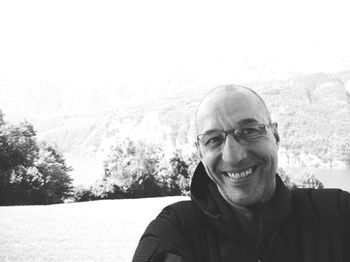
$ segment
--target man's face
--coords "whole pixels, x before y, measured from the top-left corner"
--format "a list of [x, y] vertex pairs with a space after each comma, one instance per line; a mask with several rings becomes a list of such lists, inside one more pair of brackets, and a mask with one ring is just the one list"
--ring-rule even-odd
[[[237, 141], [231, 134], [226, 135], [226, 139], [222, 145], [214, 149], [210, 149], [200, 144], [197, 145], [201, 160], [211, 180], [215, 182], [219, 191], [225, 200], [233, 206], [247, 206], [261, 202], [265, 202], [270, 199], [274, 192], [276, 187], [275, 176], [277, 170], [278, 160], [277, 154], [278, 144], [274, 136], [277, 131], [275, 126], [270, 126], [267, 130], [265, 135], [248, 142]], [[237, 90], [235, 91], [220, 91], [211, 95], [203, 101], [197, 113], [197, 126], [198, 134], [202, 134], [212, 130], [228, 130], [245, 127], [242, 123], [246, 120], [254, 120], [258, 123], [268, 125], [269, 123], [267, 114], [260, 100], [252, 93], [246, 90]]]

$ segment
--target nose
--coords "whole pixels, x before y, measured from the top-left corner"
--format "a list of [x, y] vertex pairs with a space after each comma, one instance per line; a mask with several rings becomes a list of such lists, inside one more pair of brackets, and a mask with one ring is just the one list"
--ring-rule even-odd
[[232, 134], [227, 134], [224, 144], [222, 152], [222, 157], [223, 161], [229, 164], [234, 165], [239, 165], [247, 156], [246, 148], [240, 144]]

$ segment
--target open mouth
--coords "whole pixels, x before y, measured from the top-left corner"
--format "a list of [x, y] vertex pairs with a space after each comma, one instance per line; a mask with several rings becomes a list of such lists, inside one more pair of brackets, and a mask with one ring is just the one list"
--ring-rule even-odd
[[255, 167], [250, 167], [239, 172], [226, 172], [224, 173], [225, 175], [226, 176], [232, 180], [236, 180], [235, 181], [239, 180], [243, 180], [248, 177], [256, 170], [257, 166], [253, 166]]

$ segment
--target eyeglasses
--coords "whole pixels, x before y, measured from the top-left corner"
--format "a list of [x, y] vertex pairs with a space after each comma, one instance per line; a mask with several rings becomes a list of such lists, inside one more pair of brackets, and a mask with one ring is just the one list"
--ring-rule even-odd
[[268, 125], [262, 124], [255, 124], [243, 127], [238, 127], [240, 128], [225, 131], [213, 130], [197, 136], [197, 142], [201, 144], [204, 147], [210, 149], [215, 149], [222, 145], [225, 141], [228, 134], [232, 134], [237, 141], [253, 142], [260, 137], [267, 135], [267, 129], [273, 125], [277, 125], [277, 123], [269, 123]]

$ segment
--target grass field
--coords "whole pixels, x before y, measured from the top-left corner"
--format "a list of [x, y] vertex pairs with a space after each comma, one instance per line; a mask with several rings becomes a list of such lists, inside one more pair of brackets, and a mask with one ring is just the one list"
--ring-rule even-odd
[[[22, 206], [0, 207], [0, 262], [16, 261], [88, 261], [102, 261], [125, 262], [131, 260], [139, 239], [148, 224], [166, 205], [187, 198], [183, 197], [165, 197], [161, 198], [132, 199], [128, 200], [106, 200], [78, 203], [64, 204], [45, 206]], [[348, 171], [331, 171], [317, 172], [317, 177], [324, 183], [325, 187], [339, 187], [350, 192], [350, 177]], [[292, 173], [296, 173], [304, 171], [295, 169]]]
[[39, 261], [105, 261], [122, 262], [130, 261], [139, 239], [148, 224], [160, 211], [165, 205], [187, 198], [183, 197], [166, 197], [162, 198], [135, 199], [129, 200], [110, 200], [43, 206], [22, 206], [0, 207], [0, 261]]

